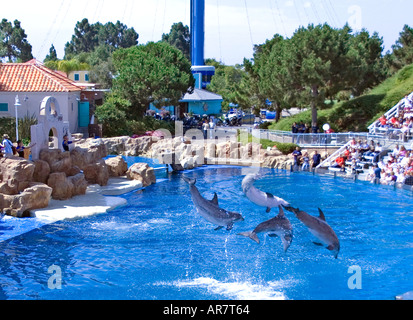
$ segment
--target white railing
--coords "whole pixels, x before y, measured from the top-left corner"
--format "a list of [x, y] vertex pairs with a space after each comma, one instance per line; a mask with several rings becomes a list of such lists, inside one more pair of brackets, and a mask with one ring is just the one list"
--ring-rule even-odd
[[346, 150], [346, 148], [350, 145], [351, 141], [350, 139], [350, 141], [335, 152], [330, 156], [325, 159], [321, 164], [317, 166], [317, 168], [328, 167], [331, 165], [331, 161], [332, 161], [338, 158], [339, 155]]

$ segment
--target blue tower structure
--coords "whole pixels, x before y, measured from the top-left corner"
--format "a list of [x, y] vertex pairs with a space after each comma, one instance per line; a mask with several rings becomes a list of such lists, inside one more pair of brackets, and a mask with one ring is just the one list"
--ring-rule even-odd
[[215, 68], [212, 66], [206, 66], [204, 62], [204, 54], [205, 32], [205, 0], [191, 0], [191, 18], [190, 22], [191, 36], [191, 54], [192, 72], [196, 80], [196, 88], [201, 89], [205, 89], [206, 87], [211, 81], [212, 76], [215, 74]]

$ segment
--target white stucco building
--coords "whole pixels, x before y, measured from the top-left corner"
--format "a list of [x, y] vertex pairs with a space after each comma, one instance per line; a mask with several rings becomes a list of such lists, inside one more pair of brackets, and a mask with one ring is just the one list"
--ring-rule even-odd
[[[82, 87], [59, 73], [44, 67], [43, 64], [35, 60], [24, 63], [8, 63], [0, 64], [0, 117], [15, 117], [15, 99], [18, 94], [21, 106], [18, 107], [18, 118], [24, 118], [27, 114], [30, 116], [34, 115], [38, 118], [40, 114], [40, 109], [43, 99], [48, 96], [53, 96], [58, 102], [63, 119], [63, 121], [68, 121], [72, 133], [78, 132], [79, 126], [79, 112], [81, 109], [81, 95]], [[87, 117], [89, 117], [87, 109]]]

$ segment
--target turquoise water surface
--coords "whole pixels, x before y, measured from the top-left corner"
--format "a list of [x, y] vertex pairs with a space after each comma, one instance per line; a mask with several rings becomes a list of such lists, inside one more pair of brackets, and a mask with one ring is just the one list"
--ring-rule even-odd
[[[324, 211], [327, 221], [335, 231], [341, 243], [341, 252], [336, 260], [327, 249], [313, 244], [314, 238], [292, 213], [286, 213], [294, 228], [294, 239], [288, 251], [284, 254], [280, 239], [260, 234], [260, 245], [237, 233], [253, 230], [257, 225], [279, 213], [274, 208], [270, 214], [250, 202], [242, 193], [241, 183], [246, 174], [257, 171], [252, 168], [210, 166], [187, 172], [187, 176], [196, 178], [198, 187], [202, 195], [209, 199], [217, 192], [221, 207], [241, 213], [246, 221], [236, 223], [231, 231], [217, 230], [197, 213], [190, 196], [188, 185], [182, 180], [182, 173], [172, 174], [158, 173], [158, 183], [145, 189], [124, 195], [129, 204], [105, 214], [73, 221], [61, 221], [0, 243], [0, 299], [137, 299], [141, 300], [260, 299], [348, 299], [352, 300], [391, 299], [396, 295], [413, 290], [413, 199], [410, 193], [360, 182], [264, 169], [262, 179], [254, 183], [257, 188], [283, 198], [302, 210], [314, 215], [318, 214], [318, 206]], [[349, 288], [350, 270], [354, 265], [359, 269], [358, 289]], [[56, 288], [57, 282], [51, 281], [56, 274], [61, 278], [61, 286]], [[7, 228], [3, 228], [0, 221], [0, 232], [7, 232]], [[126, 158], [130, 165], [136, 158]]]

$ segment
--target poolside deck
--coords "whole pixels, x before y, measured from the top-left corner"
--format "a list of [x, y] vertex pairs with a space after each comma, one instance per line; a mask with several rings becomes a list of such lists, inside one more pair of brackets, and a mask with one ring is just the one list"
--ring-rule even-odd
[[[0, 242], [22, 235], [30, 231], [55, 222], [65, 220], [74, 220], [98, 214], [102, 214], [119, 207], [127, 204], [126, 200], [116, 196], [136, 190], [141, 189], [142, 185], [140, 181], [129, 180], [125, 177], [118, 178], [110, 178], [107, 186], [102, 187], [98, 185], [89, 185], [85, 195], [76, 196], [71, 199], [63, 201], [55, 200], [51, 200], [47, 208], [35, 210], [31, 211], [32, 218], [28, 219], [24, 219], [7, 216], [3, 217], [0, 232]], [[5, 233], [1, 232], [3, 230], [8, 230]]]

